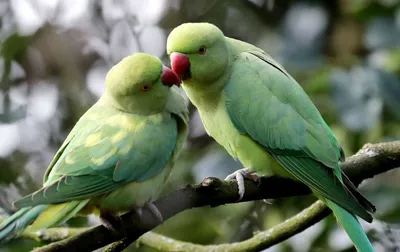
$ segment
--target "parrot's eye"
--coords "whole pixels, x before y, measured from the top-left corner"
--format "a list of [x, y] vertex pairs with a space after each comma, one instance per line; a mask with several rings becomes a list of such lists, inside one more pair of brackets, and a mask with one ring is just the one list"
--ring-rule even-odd
[[205, 46], [201, 46], [198, 50], [198, 54], [203, 55], [206, 53], [206, 47]]
[[152, 84], [147, 84], [141, 87], [141, 91], [144, 92], [152, 88]]

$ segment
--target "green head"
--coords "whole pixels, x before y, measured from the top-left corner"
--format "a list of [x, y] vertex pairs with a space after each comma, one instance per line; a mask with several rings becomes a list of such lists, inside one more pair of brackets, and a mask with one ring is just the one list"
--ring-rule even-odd
[[200, 85], [205, 88], [213, 83], [221, 77], [225, 72], [225, 70], [229, 63], [229, 57], [228, 50], [225, 38], [221, 30], [214, 25], [207, 23], [185, 23], [175, 28], [170, 34], [167, 41], [167, 53], [170, 55], [172, 70], [180, 76], [184, 82], [183, 85]]
[[164, 66], [159, 59], [148, 54], [142, 53], [137, 53], [123, 59], [110, 70], [106, 77], [106, 84], [105, 99], [110, 102], [119, 109], [127, 112], [141, 114], [152, 114], [161, 112], [164, 108], [168, 99], [171, 85], [179, 85], [180, 79], [170, 68]]

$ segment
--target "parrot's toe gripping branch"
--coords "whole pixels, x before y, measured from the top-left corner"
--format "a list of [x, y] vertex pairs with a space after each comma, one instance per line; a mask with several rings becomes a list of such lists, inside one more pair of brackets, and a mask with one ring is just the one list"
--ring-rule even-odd
[[111, 214], [109, 213], [101, 213], [100, 218], [101, 221], [104, 227], [105, 227], [109, 230], [114, 231], [112, 232], [118, 233], [122, 226], [122, 222], [120, 216]]
[[259, 176], [248, 168], [244, 168], [234, 172], [226, 177], [225, 180], [236, 180], [238, 185], [239, 202], [243, 197], [245, 192], [245, 187], [244, 180], [245, 178], [248, 179], [252, 180], [257, 183], [260, 184], [261, 181]]
[[144, 206], [141, 208], [135, 208], [136, 211], [139, 216], [143, 215], [142, 214], [142, 210], [143, 208], [147, 208], [154, 216], [159, 222], [159, 223], [163, 223], [164, 220], [162, 215], [158, 208], [151, 202], [146, 202]]
[[152, 213], [160, 223], [163, 223], [163, 217], [161, 213], [157, 207], [151, 202], [147, 202], [145, 205], [145, 207], [147, 207]]

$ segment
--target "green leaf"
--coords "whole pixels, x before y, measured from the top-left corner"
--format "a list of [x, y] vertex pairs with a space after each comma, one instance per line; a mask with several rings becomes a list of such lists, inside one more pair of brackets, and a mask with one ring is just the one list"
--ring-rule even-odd
[[15, 33], [6, 39], [2, 45], [0, 51], [1, 56], [6, 60], [11, 60], [19, 58], [24, 52], [28, 45], [31, 41], [32, 40], [32, 36], [21, 36]]

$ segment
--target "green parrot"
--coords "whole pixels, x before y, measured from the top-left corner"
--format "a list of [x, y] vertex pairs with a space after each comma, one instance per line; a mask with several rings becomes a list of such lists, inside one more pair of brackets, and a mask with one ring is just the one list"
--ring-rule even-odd
[[180, 152], [188, 132], [188, 112], [185, 100], [173, 86], [180, 83], [179, 77], [169, 68], [165, 67], [159, 59], [145, 53], [137, 53], [125, 58], [111, 69], [106, 76], [106, 87], [103, 95], [80, 119], [71, 131], [51, 162], [44, 176], [43, 188], [15, 202], [14, 206], [21, 209], [0, 224], [0, 241], [5, 241], [16, 236], [29, 226], [30, 232], [61, 224], [77, 214], [86, 215], [93, 213], [99, 216], [107, 228], [115, 229], [119, 215], [130, 210], [146, 206], [155, 213], [155, 217], [163, 219], [160, 212], [150, 203], [160, 192], [171, 171], [172, 167]]
[[[340, 163], [345, 157], [342, 149], [333, 133], [300, 85], [281, 66], [262, 50], [250, 44], [224, 36], [220, 28], [208, 23], [186, 23], [175, 28], [170, 34], [167, 40], [167, 51], [170, 56], [172, 69], [182, 78], [183, 88], [191, 101], [197, 108], [207, 133], [226, 149], [233, 158], [239, 159], [245, 167], [226, 178], [234, 177], [238, 180], [240, 198], [244, 192], [243, 177], [257, 179], [256, 173], [272, 174], [300, 181], [310, 187], [316, 196], [330, 208], [357, 248], [361, 252], [373, 251], [373, 248], [355, 215], [359, 216], [369, 222], [373, 221], [371, 214], [376, 208], [361, 194], [341, 170]], [[270, 171], [267, 166], [271, 156], [280, 164]]]

